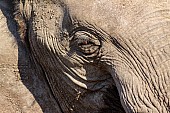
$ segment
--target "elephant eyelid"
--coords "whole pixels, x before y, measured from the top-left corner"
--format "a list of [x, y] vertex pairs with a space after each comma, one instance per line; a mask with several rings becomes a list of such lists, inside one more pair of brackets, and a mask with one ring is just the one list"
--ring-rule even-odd
[[96, 45], [100, 45], [100, 43], [99, 39], [95, 36], [87, 32], [83, 31], [79, 31], [74, 34], [73, 38], [70, 38], [78, 44], [76, 45], [89, 45], [87, 44]]
[[70, 37], [74, 35], [76, 32], [80, 31], [84, 31], [89, 33], [95, 36], [96, 36], [96, 39], [99, 35], [100, 37], [100, 32], [97, 31], [100, 31], [96, 28], [99, 28], [87, 22], [83, 22], [76, 19], [72, 20], [73, 21], [72, 25], [73, 23], [72, 28], [69, 33]]
[[79, 31], [75, 32], [71, 39], [70, 47], [76, 48], [75, 50], [80, 52], [84, 54], [85, 55], [90, 55], [94, 54], [99, 50], [101, 46], [101, 42], [100, 42], [99, 38], [88, 32], [84, 31]]

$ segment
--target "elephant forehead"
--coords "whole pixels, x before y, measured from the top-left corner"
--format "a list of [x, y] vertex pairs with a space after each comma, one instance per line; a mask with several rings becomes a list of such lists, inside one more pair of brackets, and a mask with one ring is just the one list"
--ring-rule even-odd
[[[132, 10], [139, 10], [134, 8], [136, 6], [140, 7], [139, 6], [143, 0], [121, 0], [81, 0], [81, 2], [77, 2], [77, 0], [66, 0], [66, 5], [68, 6], [70, 13], [71, 16], [75, 16], [78, 19], [86, 21], [92, 24], [96, 25], [102, 29], [103, 29], [109, 33], [110, 34], [112, 34], [113, 30], [119, 29], [121, 27], [127, 26], [132, 17], [133, 16], [126, 16], [128, 15], [127, 12], [132, 14], [129, 15], [134, 15], [131, 13], [135, 13], [136, 12]], [[127, 10], [128, 8], [128, 12]]]
[[102, 28], [106, 30], [107, 29], [109, 30], [108, 26], [109, 27], [112, 29], [118, 26], [117, 23], [117, 16], [115, 15], [119, 15], [121, 11], [122, 10], [117, 11], [116, 9], [119, 7], [118, 4], [112, 1], [106, 0], [82, 0], [81, 3], [76, 1], [77, 0], [70, 1], [72, 0], [67, 0], [67, 4], [71, 15], [76, 17], [77, 19], [84, 20], [88, 22], [96, 25], [101, 27]]
[[99, 27], [111, 35], [119, 32], [123, 32], [120, 29], [126, 30], [130, 28], [129, 27], [134, 25], [134, 23], [137, 23], [144, 18], [145, 15], [149, 15], [152, 12], [156, 12], [157, 10], [161, 10], [166, 9], [166, 6], [170, 7], [169, 6], [170, 3], [161, 1], [149, 0], [82, 0], [79, 2], [76, 1], [78, 0], [65, 0], [66, 5], [67, 5], [70, 12], [70, 15], [77, 18], [77, 19], [89, 22], [91, 24], [95, 25]]

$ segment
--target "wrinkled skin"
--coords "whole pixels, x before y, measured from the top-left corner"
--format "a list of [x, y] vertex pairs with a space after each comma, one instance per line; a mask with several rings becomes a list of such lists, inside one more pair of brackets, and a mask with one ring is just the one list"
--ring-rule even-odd
[[170, 104], [169, 106], [170, 96], [170, 61], [170, 47], [169, 43], [170, 39], [170, 26], [169, 21], [170, 15], [169, 2], [160, 2], [148, 0], [133, 0], [129, 1], [113, 0], [82, 0], [81, 2], [77, 2], [77, 0], [66, 0], [62, 1], [52, 0], [41, 1], [33, 0], [31, 3], [29, 0], [22, 3], [23, 7], [17, 7], [18, 2], [14, 3], [15, 10], [14, 16], [16, 21], [18, 24], [18, 31], [22, 41], [28, 49], [30, 57], [33, 59], [34, 63], [40, 66], [47, 79], [50, 88], [55, 99], [59, 106], [60, 111], [65, 113], [70, 112], [81, 113], [85, 113], [89, 112], [94, 113], [102, 112], [115, 113], [137, 113], [170, 113]]

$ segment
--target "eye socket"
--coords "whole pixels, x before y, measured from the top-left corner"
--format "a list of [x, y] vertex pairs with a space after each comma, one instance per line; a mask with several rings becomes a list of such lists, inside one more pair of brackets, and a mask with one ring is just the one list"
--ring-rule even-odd
[[76, 31], [72, 37], [71, 46], [74, 47], [72, 46], [76, 47], [77, 50], [86, 55], [91, 55], [96, 53], [96, 55], [98, 51], [101, 45], [101, 44], [98, 38], [96, 37], [92, 34], [88, 32], [84, 31], [77, 31], [77, 33]]

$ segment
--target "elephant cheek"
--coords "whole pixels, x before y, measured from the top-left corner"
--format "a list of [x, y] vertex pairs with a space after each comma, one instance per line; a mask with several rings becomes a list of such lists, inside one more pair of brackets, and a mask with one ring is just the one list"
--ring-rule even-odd
[[[117, 87], [120, 99], [122, 105], [126, 112], [127, 111], [128, 113], [133, 112], [134, 112], [136, 111], [132, 109], [134, 109], [132, 103], [133, 105], [133, 101], [137, 101], [132, 99], [134, 98], [130, 98], [133, 96], [137, 97], [139, 92], [136, 91], [140, 88], [138, 87], [133, 85], [133, 81], [134, 82], [136, 78], [135, 77], [129, 78], [128, 75], [130, 73], [121, 70], [123, 68], [119, 68], [121, 69], [119, 70], [115, 70], [115, 68], [111, 70], [111, 73], [116, 85], [116, 87]], [[140, 93], [140, 96], [142, 96], [142, 93]], [[140, 82], [139, 84], [141, 84]]]
[[114, 80], [119, 93], [120, 100], [123, 107], [127, 113], [138, 112], [144, 113], [147, 112], [159, 113], [163, 111], [166, 112], [166, 107], [160, 103], [159, 97], [155, 97], [155, 95], [151, 87], [150, 87], [151, 85], [144, 80], [138, 73], [138, 76], [135, 72], [128, 68], [116, 67], [110, 71]]

